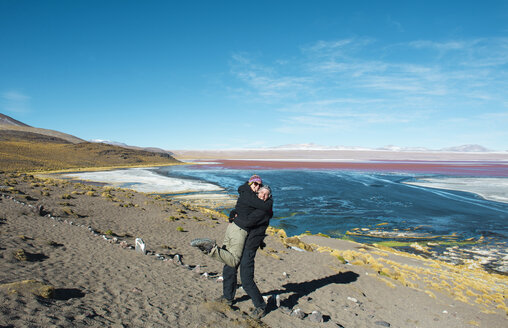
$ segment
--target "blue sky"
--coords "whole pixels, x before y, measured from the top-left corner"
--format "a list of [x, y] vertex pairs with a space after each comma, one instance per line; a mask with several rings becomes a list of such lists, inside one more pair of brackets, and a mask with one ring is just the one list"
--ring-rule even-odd
[[479, 144], [494, 150], [508, 150], [508, 1], [106, 1], [46, 1], [0, 0], [0, 112], [33, 126], [58, 130], [86, 139], [106, 139], [141, 146], [155, 146], [167, 149], [205, 149], [267, 147], [299, 143], [313, 143], [329, 146], [356, 146], [376, 148], [391, 145], [437, 149], [466, 144]]

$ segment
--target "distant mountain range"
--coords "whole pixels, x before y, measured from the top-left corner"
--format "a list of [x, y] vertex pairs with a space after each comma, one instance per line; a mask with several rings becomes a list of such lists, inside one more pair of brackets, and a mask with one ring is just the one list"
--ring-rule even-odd
[[470, 145], [464, 145], [439, 149], [431, 149], [423, 147], [402, 147], [391, 145], [379, 148], [354, 147], [342, 146], [325, 146], [312, 143], [307, 143], [303, 144], [288, 144], [275, 147], [264, 148], [266, 149], [277, 150], [335, 150], [374, 151], [379, 150], [379, 151], [406, 152], [432, 152], [436, 151], [449, 152], [489, 152], [492, 151], [480, 145], [468, 144]]
[[[371, 157], [385, 152], [389, 154], [403, 153], [404, 154], [410, 153], [415, 154], [422, 153], [462, 153], [466, 154], [497, 153], [507, 153], [507, 151], [502, 152], [494, 151], [480, 145], [473, 144], [463, 145], [438, 149], [432, 149], [421, 147], [403, 147], [391, 145], [379, 148], [354, 147], [346, 146], [326, 146], [313, 143], [293, 144], [289, 144], [273, 147], [245, 149], [217, 150], [177, 150], [171, 151], [155, 147], [146, 147], [132, 146], [121, 142], [98, 139], [93, 139], [88, 142], [111, 145], [129, 149], [169, 155], [173, 157], [182, 155], [195, 154], [191, 157], [201, 154], [206, 158], [219, 155], [228, 157], [232, 154], [239, 157], [245, 158], [249, 158], [249, 152], [259, 154], [252, 158], [265, 156], [271, 154], [269, 157], [275, 157], [279, 154], [286, 156], [291, 153], [291, 158], [311, 158], [319, 156], [329, 157], [339, 152], [356, 153], [372, 153]], [[47, 138], [54, 138], [61, 139], [74, 144], [82, 143], [87, 141], [71, 135], [56, 131], [32, 127], [28, 125], [3, 114], [0, 114], [0, 131], [4, 135], [16, 133], [34, 133], [39, 136], [43, 135]], [[2, 138], [2, 134], [0, 134], [0, 141]]]
[[167, 150], [155, 147], [141, 147], [128, 145], [124, 143], [118, 142], [99, 139], [93, 139], [89, 142], [108, 144], [118, 146], [125, 148], [132, 149], [141, 150], [158, 153], [165, 153], [171, 155], [173, 155], [173, 153]]

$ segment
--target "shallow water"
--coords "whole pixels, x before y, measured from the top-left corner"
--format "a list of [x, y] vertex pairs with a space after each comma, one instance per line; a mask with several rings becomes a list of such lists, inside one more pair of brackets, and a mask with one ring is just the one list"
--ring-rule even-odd
[[[496, 195], [508, 195], [508, 190], [498, 190], [508, 188], [507, 165], [498, 165], [494, 172], [490, 163], [477, 177], [470, 173], [461, 177], [462, 168], [450, 175], [448, 171], [452, 170], [448, 164], [440, 164], [435, 173], [430, 173], [427, 166], [422, 173], [415, 170], [393, 171], [394, 166], [372, 170], [335, 168], [295, 167], [282, 169], [259, 162], [250, 162], [249, 166], [241, 165], [230, 161], [226, 163], [213, 163], [189, 165], [66, 174], [70, 179], [86, 179], [110, 184], [117, 187], [132, 188], [139, 191], [166, 194], [196, 194], [203, 196], [210, 192], [227, 193], [236, 195], [238, 186], [244, 183], [254, 172], [262, 176], [264, 182], [272, 187], [274, 202], [274, 216], [270, 224], [275, 227], [282, 228], [291, 236], [308, 232], [313, 234], [322, 233], [332, 237], [349, 238], [362, 243], [377, 243], [396, 241], [390, 245], [427, 256], [460, 263], [465, 259], [476, 259], [487, 268], [502, 272], [508, 272], [508, 204], [485, 199], [474, 193], [434, 188], [409, 184], [424, 179], [441, 182], [446, 181], [453, 175], [453, 184], [462, 186], [485, 185], [482, 191], [494, 190]], [[422, 251], [409, 246], [416, 241], [427, 250]], [[398, 168], [406, 168], [412, 164], [405, 164]], [[417, 169], [423, 166], [417, 163]], [[447, 184], [437, 183], [441, 187]], [[230, 208], [223, 208], [226, 213]]]
[[[472, 193], [422, 187], [404, 183], [422, 178], [439, 178], [444, 176], [440, 174], [369, 172], [337, 170], [294, 169], [290, 170], [278, 169], [232, 169], [209, 165], [192, 165], [158, 168], [154, 170], [157, 174], [186, 179], [195, 179], [219, 185], [228, 192], [236, 194], [237, 187], [248, 179], [253, 173], [257, 173], [272, 187], [274, 200], [274, 217], [271, 221], [272, 226], [283, 228], [290, 236], [308, 232], [315, 234], [321, 233], [334, 237], [344, 237], [349, 230], [347, 237], [360, 242], [371, 243], [387, 240], [433, 242], [440, 241], [452, 246], [457, 244], [466, 247], [479, 247], [484, 250], [492, 268], [506, 266], [507, 245], [508, 237], [508, 204], [484, 199]], [[450, 249], [441, 246], [433, 256], [440, 256], [450, 253]], [[476, 242], [479, 238], [482, 242], [475, 245], [461, 245]]]

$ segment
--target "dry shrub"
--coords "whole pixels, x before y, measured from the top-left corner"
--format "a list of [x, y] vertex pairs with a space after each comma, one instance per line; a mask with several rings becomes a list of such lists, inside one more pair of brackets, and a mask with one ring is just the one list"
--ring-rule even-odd
[[10, 293], [25, 294], [31, 294], [48, 299], [54, 297], [55, 288], [52, 286], [36, 280], [26, 280], [10, 283], [0, 285], [0, 289], [6, 290]]

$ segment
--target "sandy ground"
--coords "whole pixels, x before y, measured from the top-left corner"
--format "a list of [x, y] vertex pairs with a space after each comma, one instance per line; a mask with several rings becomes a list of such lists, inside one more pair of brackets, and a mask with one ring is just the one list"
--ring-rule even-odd
[[[451, 327], [504, 327], [508, 324], [506, 312], [506, 290], [500, 290], [502, 300], [487, 305], [436, 291], [430, 293], [419, 285], [382, 275], [371, 266], [351, 261], [342, 261], [326, 252], [317, 251], [319, 246], [344, 252], [360, 251], [383, 257], [404, 266], [412, 265], [426, 267], [425, 260], [395, 254], [381, 255], [381, 250], [367, 249], [361, 244], [313, 236], [301, 237], [302, 241], [315, 248], [312, 252], [286, 246], [280, 236], [272, 235], [266, 238], [267, 247], [256, 256], [256, 278], [259, 288], [266, 296], [279, 295], [282, 306], [292, 309], [299, 308], [307, 316], [303, 319], [286, 314], [270, 300], [269, 313], [259, 321], [249, 318], [252, 303], [240, 288], [234, 308], [229, 308], [213, 300], [221, 295], [222, 285], [217, 279], [223, 266], [188, 245], [193, 238], [206, 236], [221, 240], [228, 223], [219, 213], [132, 191], [50, 180], [38, 180], [29, 176], [0, 175], [0, 299], [0, 327]], [[7, 284], [32, 279], [54, 287], [53, 296], [44, 298], [24, 289], [11, 287]], [[150, 254], [144, 255], [130, 248], [135, 244], [135, 238], [143, 238]], [[309, 316], [315, 310], [323, 314], [323, 323], [310, 322]], [[506, 277], [496, 277], [500, 289], [507, 282]], [[43, 213], [36, 208], [43, 205]]]

